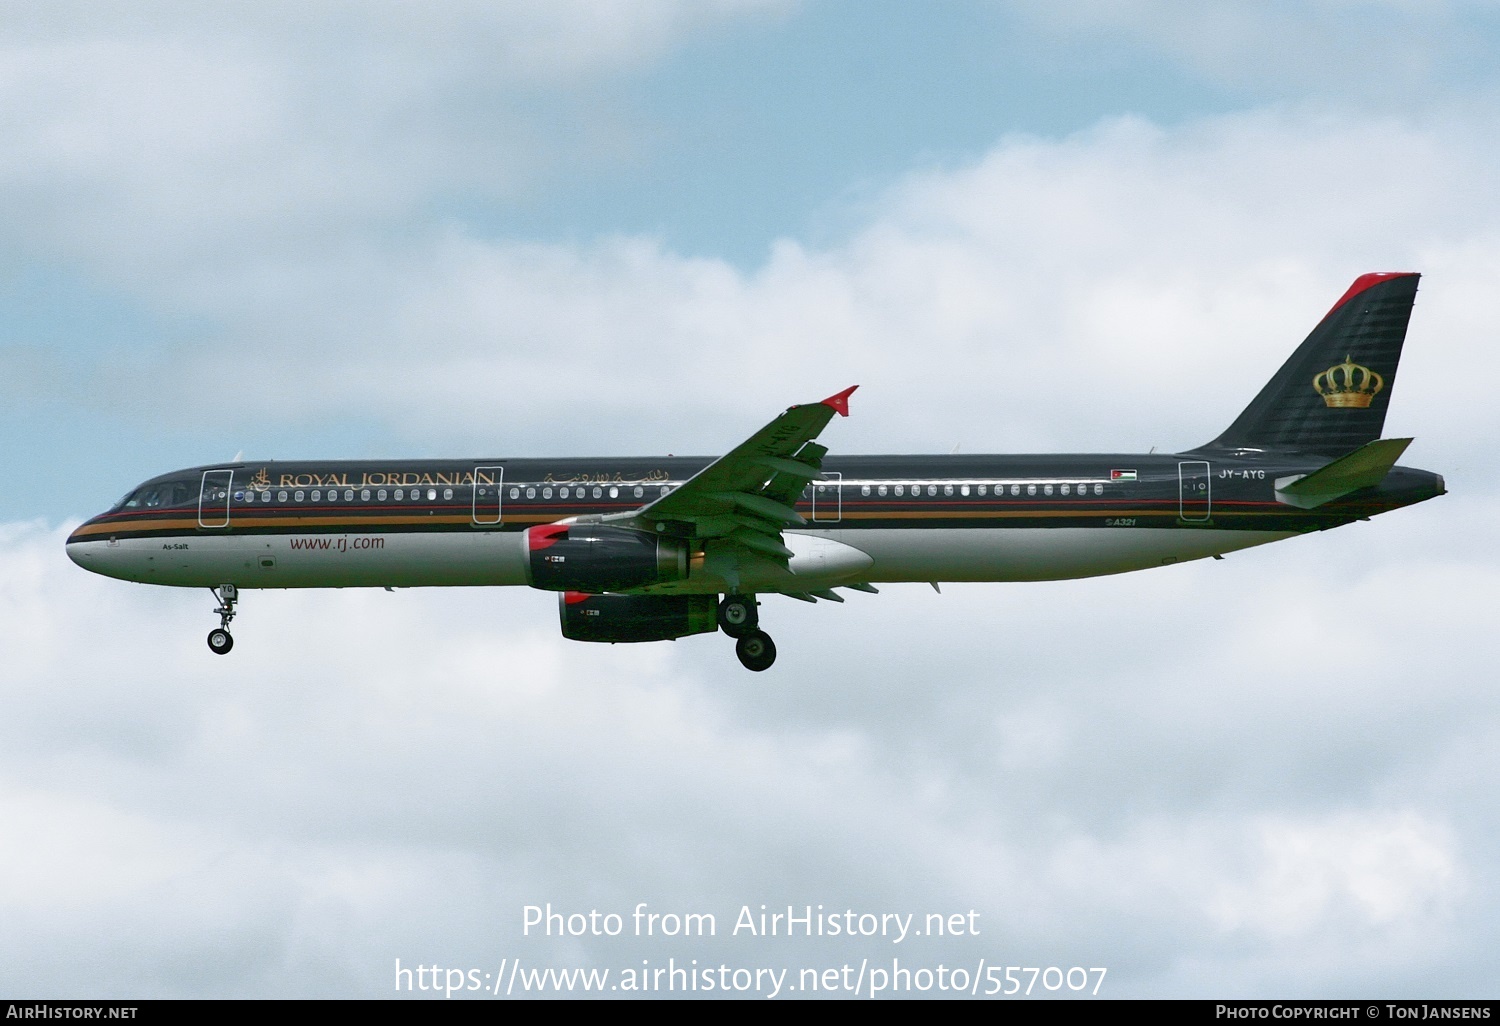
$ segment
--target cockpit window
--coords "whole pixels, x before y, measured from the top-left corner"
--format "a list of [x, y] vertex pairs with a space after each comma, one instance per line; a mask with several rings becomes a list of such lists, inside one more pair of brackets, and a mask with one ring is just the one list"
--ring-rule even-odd
[[126, 497], [117, 508], [128, 509], [158, 509], [194, 505], [196, 498], [192, 484], [186, 481], [156, 482], [142, 487]]

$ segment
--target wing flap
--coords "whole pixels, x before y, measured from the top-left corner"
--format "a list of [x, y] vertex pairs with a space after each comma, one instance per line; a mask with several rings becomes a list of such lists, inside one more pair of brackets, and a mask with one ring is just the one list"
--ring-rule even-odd
[[741, 529], [730, 533], [729, 539], [751, 550], [774, 558], [784, 564], [792, 558], [794, 553], [779, 540], [779, 535], [773, 537], [753, 530]]
[[762, 456], [754, 459], [755, 463], [794, 478], [799, 477], [805, 480], [810, 480], [818, 476], [821, 471], [821, 467], [794, 459], [771, 456]]
[[791, 526], [803, 526], [808, 522], [790, 506], [763, 495], [740, 491], [707, 493], [706, 498], [740, 508], [769, 521], [776, 522]]
[[821, 476], [822, 458], [828, 451], [826, 447], [810, 440], [800, 448], [793, 459], [782, 461], [782, 468], [765, 486], [762, 492], [766, 497], [789, 506], [793, 506], [810, 481]]
[[736, 514], [727, 515], [726, 519], [733, 527], [755, 532], [772, 537], [780, 537], [781, 523], [749, 515]]

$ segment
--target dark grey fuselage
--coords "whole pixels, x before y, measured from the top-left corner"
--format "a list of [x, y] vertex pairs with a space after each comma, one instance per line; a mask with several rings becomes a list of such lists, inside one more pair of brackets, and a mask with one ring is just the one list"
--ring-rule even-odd
[[[1275, 482], [1314, 471], [1324, 460], [1215, 452], [1175, 454], [876, 456], [830, 457], [795, 507], [807, 523], [787, 531], [793, 571], [809, 585], [851, 582], [1044, 580], [1118, 573], [1210, 556], [1362, 519], [1444, 493], [1440, 475], [1396, 466], [1381, 483], [1308, 510], [1278, 500]], [[527, 584], [522, 532], [532, 526], [635, 509], [681, 484], [711, 461], [693, 457], [250, 463], [195, 468], [147, 481], [115, 508], [88, 520], [68, 540], [68, 552], [78, 564], [113, 577], [164, 585], [249, 588]], [[701, 568], [687, 580], [649, 590], [705, 593], [725, 590], [723, 582]]]

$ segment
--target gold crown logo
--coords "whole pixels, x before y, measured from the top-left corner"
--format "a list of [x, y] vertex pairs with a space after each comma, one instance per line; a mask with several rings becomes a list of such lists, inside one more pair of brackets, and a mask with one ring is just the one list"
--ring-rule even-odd
[[1313, 386], [1328, 408], [1368, 408], [1374, 398], [1384, 387], [1383, 376], [1364, 366], [1353, 363], [1348, 354], [1343, 364], [1337, 364], [1316, 375], [1313, 379]]
[[250, 488], [257, 491], [265, 491], [270, 489], [271, 483], [267, 472], [267, 468], [262, 467], [250, 482]]

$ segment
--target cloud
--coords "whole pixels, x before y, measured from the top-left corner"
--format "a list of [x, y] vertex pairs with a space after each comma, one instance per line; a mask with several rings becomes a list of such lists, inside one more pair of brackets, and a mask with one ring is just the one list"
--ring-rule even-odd
[[404, 65], [444, 66], [454, 73], [482, 72], [531, 79], [558, 80], [652, 59], [687, 36], [737, 18], [772, 16], [793, 10], [796, 0], [565, 0], [542, 5], [513, 0], [486, 3], [469, 0], [437, 0], [419, 10], [393, 0], [363, 3], [332, 0], [312, 5], [276, 0], [247, 9], [208, 8], [180, 0], [159, 0], [122, 7], [77, 0], [64, 0], [10, 20], [7, 35], [25, 44], [73, 40], [155, 37], [205, 41], [244, 40], [311, 62], [315, 55], [358, 58], [380, 53], [399, 72]]
[[1315, 93], [1328, 100], [1404, 108], [1458, 86], [1491, 79], [1483, 58], [1496, 26], [1486, 3], [1461, 0], [1422, 3], [1405, 0], [1280, 0], [1249, 5], [1157, 0], [1134, 0], [1053, 5], [1025, 0], [1013, 6], [1034, 28], [1069, 39], [1093, 41], [1114, 51], [1134, 46], [1177, 63], [1204, 81], [1248, 91], [1253, 95], [1288, 99]]
[[[766, 600], [782, 656], [773, 672], [752, 677], [736, 667], [721, 637], [645, 646], [585, 646], [558, 638], [552, 596], [524, 590], [252, 592], [244, 598], [233, 657], [208, 654], [209, 595], [98, 580], [64, 562], [61, 530], [13, 523], [0, 532], [0, 648], [14, 654], [0, 696], [0, 803], [13, 825], [0, 891], [10, 988], [77, 993], [87, 963], [86, 993], [380, 995], [392, 992], [393, 962], [491, 967], [503, 956], [533, 965], [627, 967], [671, 957], [798, 968], [867, 957], [966, 965], [995, 948], [1044, 964], [1110, 965], [1109, 995], [1321, 993], [1334, 978], [1356, 991], [1467, 993], [1448, 953], [1480, 943], [1499, 823], [1484, 813], [1499, 708], [1490, 697], [1484, 597], [1500, 579], [1493, 559], [1453, 559], [1452, 540], [1482, 536], [1483, 506], [1452, 497], [1366, 525], [1157, 573], [1053, 584], [889, 588], [835, 608]], [[730, 934], [742, 905], [979, 915], [979, 938], [913, 938], [908, 944]], [[721, 926], [711, 941], [523, 935], [522, 908], [549, 902], [564, 910], [712, 912]]]
[[[196, 425], [209, 415], [250, 454], [269, 424], [299, 434], [358, 419], [428, 452], [494, 448], [537, 453], [715, 451], [731, 445], [777, 408], [860, 383], [856, 421], [838, 425], [835, 451], [1185, 448], [1217, 433], [1357, 273], [1391, 268], [1427, 271], [1392, 428], [1412, 409], [1441, 407], [1410, 430], [1455, 441], [1440, 454], [1450, 460], [1487, 426], [1481, 407], [1440, 400], [1455, 359], [1482, 375], [1493, 370], [1480, 333], [1492, 317], [1483, 286], [1497, 264], [1494, 147], [1487, 114], [1452, 105], [1435, 116], [1356, 115], [1312, 103], [1216, 117], [1169, 129], [1124, 116], [1061, 139], [1008, 135], [974, 161], [910, 173], [849, 203], [843, 238], [777, 241], [755, 269], [676, 253], [651, 237], [601, 235], [581, 242], [527, 242], [479, 230], [445, 204], [455, 191], [520, 189], [552, 159], [512, 81], [494, 85], [497, 106], [481, 110], [448, 101], [473, 95], [489, 33], [526, 50], [615, 45], [637, 63], [674, 41], [728, 18], [776, 16], [781, 5], [607, 7], [596, 23], [515, 7], [442, 7], [420, 25], [399, 4], [382, 10], [329, 68], [323, 38], [288, 44], [283, 14], [250, 20], [239, 33], [223, 15], [197, 12], [171, 33], [145, 14], [85, 35], [46, 20], [11, 36], [0, 121], [12, 141], [0, 163], [9, 229], [31, 259], [83, 266], [145, 314], [118, 351], [92, 360], [51, 347], [0, 349], [21, 403], [49, 397], [126, 417], [143, 390], [170, 391], [160, 428]], [[391, 74], [390, 68], [447, 60], [446, 42], [457, 48], [452, 97], [442, 73]], [[601, 55], [567, 73], [582, 81], [619, 65]], [[339, 20], [325, 7], [308, 24], [327, 32]], [[683, 421], [724, 427], [684, 436]], [[630, 31], [604, 32], [615, 18], [632, 18]]]
[[147, 293], [157, 276], [185, 272], [213, 254], [233, 252], [250, 265], [270, 247], [278, 258], [402, 230], [458, 196], [513, 199], [534, 189], [561, 159], [572, 163], [617, 160], [630, 113], [611, 95], [610, 80], [638, 70], [685, 41], [741, 20], [781, 16], [793, 6], [790, 0], [669, 0], [484, 4], [457, 0], [422, 5], [268, 4], [247, 12], [160, 1], [121, 8], [67, 2], [16, 20], [0, 38], [0, 124], [9, 141], [0, 166], [8, 232], [35, 253], [84, 267], [107, 284], [126, 283]]
[[[1455, 360], [1482, 376], [1493, 361], [1478, 334], [1492, 313], [1483, 283], [1500, 260], [1495, 220], [1481, 197], [1497, 186], [1490, 145], [1462, 115], [1421, 127], [1396, 120], [1332, 121], [1314, 112], [1264, 112], [1214, 119], [1171, 132], [1127, 117], [1062, 140], [1009, 137], [971, 165], [912, 174], [869, 200], [858, 229], [821, 247], [782, 239], [754, 271], [676, 254], [649, 238], [605, 237], [584, 246], [481, 239], [454, 227], [404, 245], [273, 264], [239, 265], [232, 256], [160, 282], [160, 302], [224, 326], [132, 372], [180, 382], [178, 418], [223, 414], [231, 425], [358, 416], [383, 421], [428, 445], [505, 438], [508, 450], [550, 453], [724, 450], [780, 406], [860, 383], [855, 419], [835, 426], [835, 451], [1124, 449], [1183, 448], [1211, 438], [1244, 405], [1356, 275], [1372, 269], [1426, 270], [1393, 422], [1444, 444], [1448, 459], [1485, 431], [1482, 406], [1441, 402]], [[256, 397], [226, 412], [210, 399], [218, 381], [242, 383]], [[710, 428], [687, 434], [673, 428], [686, 418]], [[123, 394], [113, 376], [96, 401]]]
[[1387, 927], [1394, 921], [1424, 917], [1429, 903], [1449, 904], [1457, 897], [1455, 855], [1445, 828], [1408, 812], [1365, 821], [1360, 817], [1341, 817], [1315, 823], [1298, 823], [1272, 820], [1257, 825], [1255, 847], [1260, 863], [1258, 875], [1245, 886], [1226, 890], [1211, 911], [1226, 929], [1254, 929], [1276, 937], [1308, 932], [1319, 921], [1343, 911], [1365, 928]]

